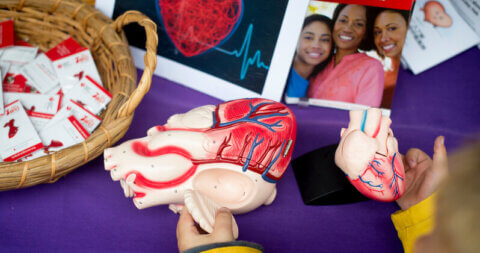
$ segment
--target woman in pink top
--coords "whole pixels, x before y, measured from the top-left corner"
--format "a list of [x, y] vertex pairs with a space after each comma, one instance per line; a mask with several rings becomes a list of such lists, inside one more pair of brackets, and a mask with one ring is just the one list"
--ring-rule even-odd
[[339, 4], [334, 11], [333, 19], [334, 27], [332, 36], [336, 46], [335, 56], [325, 69], [316, 76], [310, 85], [307, 95], [310, 98], [333, 100], [366, 105], [374, 107], [380, 107], [383, 92], [384, 78], [384, 73], [382, 64], [377, 60], [359, 52], [359, 48], [365, 52], [374, 48], [372, 31], [373, 23], [371, 12], [365, 6], [348, 4]]

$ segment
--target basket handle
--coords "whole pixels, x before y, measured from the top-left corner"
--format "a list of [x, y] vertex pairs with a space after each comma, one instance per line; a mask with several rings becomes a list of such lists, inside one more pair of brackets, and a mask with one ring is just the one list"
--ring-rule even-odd
[[133, 22], [136, 22], [144, 28], [146, 32], [146, 53], [144, 57], [145, 68], [141, 78], [137, 87], [129, 97], [126, 103], [123, 104], [119, 110], [118, 117], [124, 117], [132, 114], [150, 88], [151, 87], [152, 77], [154, 71], [156, 67], [158, 38], [156, 24], [145, 15], [137, 11], [128, 11], [116, 18], [116, 19], [112, 24], [115, 30], [118, 32], [122, 30], [123, 26], [127, 25]]

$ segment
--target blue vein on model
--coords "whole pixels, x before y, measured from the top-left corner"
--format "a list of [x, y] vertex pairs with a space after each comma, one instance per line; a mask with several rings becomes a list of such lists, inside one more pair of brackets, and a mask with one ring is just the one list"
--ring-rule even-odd
[[361, 175], [358, 176], [361, 182], [366, 184], [370, 186], [371, 187], [378, 188], [382, 188], [382, 184], [376, 185], [372, 184], [372, 181], [366, 181], [362, 179]]
[[284, 140], [281, 146], [277, 155], [276, 156], [270, 163], [264, 172], [263, 171], [262, 178], [266, 181], [271, 183], [275, 183], [278, 181], [268, 178], [267, 175], [269, 171], [273, 165], [279, 157], [282, 152], [284, 145], [286, 141], [287, 140]]
[[[380, 171], [374, 166], [371, 162], [369, 163], [372, 168], [374, 169], [377, 174], [377, 178], [379, 176], [381, 176], [385, 173]], [[379, 161], [375, 160], [372, 161], [378, 166], [382, 164]]]
[[257, 134], [253, 142], [250, 150], [248, 155], [247, 156], [244, 166], [242, 167], [242, 171], [244, 172], [246, 171], [248, 167], [250, 162], [253, 155], [254, 149], [264, 141], [264, 138], [257, 142], [257, 141], [259, 134]]
[[394, 183], [395, 183], [394, 195], [395, 197], [400, 194], [398, 189], [399, 188], [398, 184], [397, 177], [401, 180], [403, 181], [404, 180], [401, 176], [397, 174], [394, 166], [394, 162], [396, 157], [396, 152], [393, 156], [392, 160], [392, 164], [391, 164], [393, 172], [393, 176], [392, 181], [390, 185], [390, 188], [392, 188]]
[[[272, 128], [277, 127], [282, 127], [281, 123], [282, 121], [283, 120], [279, 120], [272, 124], [265, 123], [259, 120], [261, 119], [274, 117], [279, 116], [284, 116], [290, 114], [288, 113], [274, 113], [256, 116], [251, 118], [249, 117], [261, 106], [263, 105], [274, 104], [269, 102], [263, 102], [265, 103], [260, 103], [256, 106], [252, 106], [252, 103], [249, 103], [250, 109], [251, 109], [249, 113], [243, 117], [239, 119], [228, 122], [218, 124], [218, 127], [224, 127], [238, 123], [243, 122], [247, 122], [260, 125], [266, 128], [270, 131], [273, 132], [277, 132]], [[216, 127], [217, 122], [215, 114], [215, 111], [213, 111], [213, 123], [212, 128]]]

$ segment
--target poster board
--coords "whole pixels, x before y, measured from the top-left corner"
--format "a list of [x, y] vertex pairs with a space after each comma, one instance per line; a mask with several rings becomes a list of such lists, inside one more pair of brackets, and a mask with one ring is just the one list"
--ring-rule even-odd
[[[159, 41], [155, 74], [223, 100], [229, 100], [247, 97], [262, 97], [278, 101], [281, 99], [297, 41], [290, 38], [298, 36], [303, 20], [297, 17], [303, 17], [309, 0], [264, 0], [261, 4], [253, 0], [222, 1], [222, 5], [217, 1], [204, 1], [180, 0], [173, 3], [161, 0], [140, 1], [118, 0], [96, 1], [95, 7], [113, 19], [128, 10], [137, 10], [145, 14], [156, 23]], [[145, 36], [140, 28], [127, 26], [125, 29], [135, 63], [138, 68], [145, 68], [143, 63]]]

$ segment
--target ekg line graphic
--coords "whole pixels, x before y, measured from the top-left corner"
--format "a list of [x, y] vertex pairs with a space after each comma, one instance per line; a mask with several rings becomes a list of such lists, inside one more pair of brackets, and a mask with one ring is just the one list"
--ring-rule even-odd
[[230, 51], [220, 48], [214, 46], [214, 49], [225, 54], [239, 58], [243, 56], [243, 60], [240, 74], [240, 78], [242, 81], [245, 77], [249, 67], [255, 64], [257, 68], [262, 68], [268, 70], [270, 67], [261, 61], [261, 51], [257, 50], [253, 56], [254, 57], [248, 57], [250, 47], [251, 39], [253, 32], [253, 24], [250, 24], [249, 26], [242, 45], [240, 50], [236, 50]]

